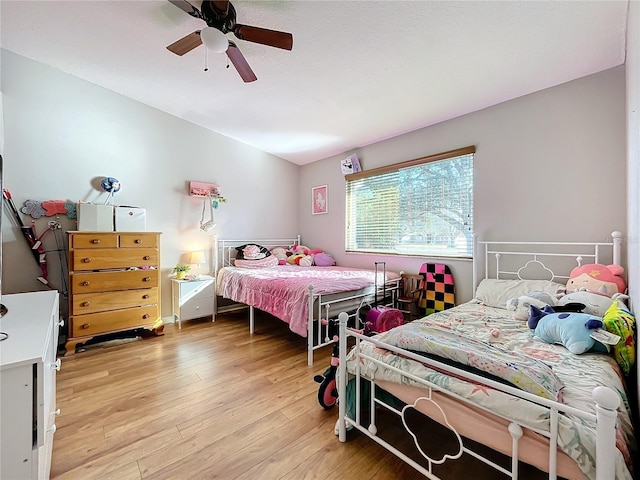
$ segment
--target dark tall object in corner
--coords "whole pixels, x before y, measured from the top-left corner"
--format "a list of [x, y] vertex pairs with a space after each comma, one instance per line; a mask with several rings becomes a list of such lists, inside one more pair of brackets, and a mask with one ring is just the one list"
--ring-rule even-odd
[[[2, 208], [0, 208], [0, 299], [1, 301], [2, 287]], [[2, 191], [3, 164], [2, 156], [0, 153], [0, 191]], [[4, 305], [0, 303], [0, 317], [4, 316], [7, 310]]]

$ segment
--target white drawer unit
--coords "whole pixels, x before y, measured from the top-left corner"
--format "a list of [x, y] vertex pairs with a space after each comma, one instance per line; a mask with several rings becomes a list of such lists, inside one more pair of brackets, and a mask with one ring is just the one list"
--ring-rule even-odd
[[2, 296], [2, 302], [9, 311], [0, 321], [0, 331], [7, 335], [0, 343], [0, 418], [1, 422], [0, 437], [0, 479], [49, 479], [53, 437], [56, 428], [54, 419], [59, 412], [56, 408], [56, 373], [60, 368], [60, 360], [56, 360], [59, 326], [59, 297], [57, 291], [42, 291]]
[[209, 316], [213, 316], [216, 298], [215, 293], [215, 277], [207, 276], [201, 276], [195, 280], [178, 280], [172, 277], [172, 312], [175, 318], [178, 322], [179, 329], [181, 329], [181, 321]]

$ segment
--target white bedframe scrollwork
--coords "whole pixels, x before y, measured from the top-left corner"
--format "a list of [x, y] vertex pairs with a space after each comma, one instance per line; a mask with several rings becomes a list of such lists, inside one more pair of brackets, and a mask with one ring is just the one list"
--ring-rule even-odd
[[[251, 243], [258, 244], [270, 249], [279, 246], [292, 246], [301, 244], [301, 235], [291, 237], [262, 239], [218, 239], [217, 235], [214, 238], [214, 270], [217, 280], [219, 270], [224, 267], [233, 267], [237, 252], [236, 247]], [[217, 305], [213, 315], [214, 322], [217, 314], [226, 311], [230, 311], [248, 308], [249, 312], [250, 333], [253, 334], [255, 329], [255, 316], [254, 307], [242, 304], [234, 304], [234, 305], [218, 308]]]
[[[355, 316], [355, 311], [366, 301], [374, 298], [374, 288], [336, 294], [319, 294], [314, 292], [313, 286], [309, 284], [309, 297], [307, 329], [307, 344], [308, 366], [313, 366], [314, 351], [333, 344], [333, 338], [329, 337], [328, 327], [327, 323], [313, 320], [335, 318], [345, 308], [349, 309], [351, 318]], [[219, 270], [224, 267], [232, 267], [237, 252], [236, 247], [251, 243], [258, 244], [267, 248], [271, 247], [301, 245], [301, 235], [293, 237], [258, 239], [219, 239], [215, 236], [214, 245], [214, 266], [217, 279]], [[216, 313], [247, 308], [249, 309], [249, 330], [252, 335], [255, 330], [255, 310], [253, 306], [242, 304], [235, 304], [220, 308], [216, 307], [213, 317], [214, 322]], [[388, 281], [385, 286], [379, 285], [379, 294], [384, 290], [389, 296], [391, 305], [395, 303], [400, 286], [400, 278]]]
[[[552, 401], [433, 360], [362, 335], [347, 326], [347, 315], [340, 314], [340, 338], [339, 349], [340, 367], [338, 372], [339, 416], [336, 427], [340, 442], [345, 442], [348, 428], [356, 428], [430, 479], [438, 480], [433, 471], [434, 466], [466, 453], [480, 460], [513, 479], [517, 479], [519, 458], [518, 443], [524, 428], [540, 434], [549, 440], [548, 471], [550, 480], [557, 478], [558, 434], [558, 416], [569, 413], [596, 425], [596, 479], [609, 480], [615, 478], [616, 419], [620, 398], [612, 389], [600, 386], [594, 389], [595, 414]], [[426, 467], [414, 460], [379, 436], [375, 407], [383, 407], [399, 416], [406, 431], [415, 441], [415, 437], [406, 424], [402, 411], [378, 398], [374, 393], [378, 386], [375, 379], [366, 378], [359, 369], [363, 360], [374, 363], [377, 368], [390, 369], [422, 385], [426, 392], [415, 401], [426, 400], [434, 403], [438, 409], [443, 410], [432, 397], [433, 392], [470, 404], [471, 402], [448, 391], [437, 385], [366, 355], [360, 354], [360, 344], [364, 341], [370, 342], [379, 347], [436, 368], [447, 374], [486, 384], [496, 389], [545, 407], [549, 411], [550, 425], [549, 430], [540, 430], [521, 425], [516, 420], [491, 412], [509, 422], [508, 431], [511, 436], [511, 471], [497, 464], [466, 445], [462, 438], [454, 428], [448, 425], [460, 441], [460, 452], [447, 458], [431, 458], [418, 449], [425, 461]], [[538, 264], [545, 271], [549, 270], [552, 279], [568, 278], [568, 275], [556, 274], [549, 265], [552, 261], [546, 259], [573, 258], [573, 266], [585, 263], [620, 263], [622, 234], [614, 231], [611, 242], [595, 243], [508, 242], [476, 242], [476, 246], [483, 250], [481, 254], [474, 257], [474, 292], [480, 277], [477, 262], [483, 261], [485, 271], [482, 278], [508, 278], [523, 279], [523, 269], [505, 269], [503, 259], [512, 255], [521, 258], [521, 265], [529, 267], [531, 262]], [[347, 345], [350, 338], [355, 340], [355, 346], [350, 354], [355, 356], [356, 371], [351, 373], [355, 387], [355, 418], [348, 417], [346, 395], [348, 378], [347, 365]], [[369, 424], [364, 426], [361, 412], [362, 384], [372, 382], [369, 398]], [[490, 266], [491, 257], [495, 258], [495, 266]], [[529, 251], [533, 248], [543, 247], [538, 252]], [[495, 276], [489, 277], [490, 271]]]

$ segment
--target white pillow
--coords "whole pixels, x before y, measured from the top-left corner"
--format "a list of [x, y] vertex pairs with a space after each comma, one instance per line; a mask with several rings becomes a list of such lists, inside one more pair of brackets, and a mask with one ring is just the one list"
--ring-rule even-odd
[[533, 291], [542, 291], [555, 296], [559, 291], [563, 291], [564, 285], [548, 280], [522, 280], [500, 279], [483, 279], [476, 290], [475, 299], [481, 303], [489, 306], [506, 309], [506, 304], [509, 299], [519, 297]]

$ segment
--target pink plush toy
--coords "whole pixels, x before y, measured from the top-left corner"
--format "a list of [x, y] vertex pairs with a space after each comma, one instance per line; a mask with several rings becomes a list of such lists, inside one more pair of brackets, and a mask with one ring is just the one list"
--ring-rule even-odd
[[588, 264], [574, 268], [571, 273], [566, 285], [566, 293], [582, 290], [590, 292], [602, 294], [610, 297], [617, 293], [626, 293], [626, 281], [621, 276], [624, 271], [623, 267], [616, 265]]

